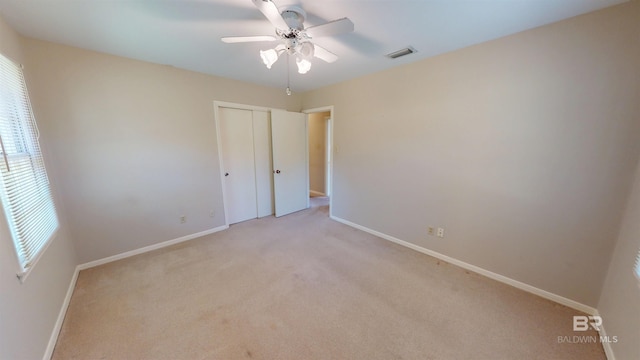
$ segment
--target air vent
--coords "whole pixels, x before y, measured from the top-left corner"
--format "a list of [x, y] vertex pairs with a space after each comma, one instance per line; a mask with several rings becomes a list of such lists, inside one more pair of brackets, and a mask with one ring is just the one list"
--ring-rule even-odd
[[403, 49], [387, 54], [386, 56], [389, 58], [394, 59], [411, 54], [417, 52], [413, 47], [408, 47]]

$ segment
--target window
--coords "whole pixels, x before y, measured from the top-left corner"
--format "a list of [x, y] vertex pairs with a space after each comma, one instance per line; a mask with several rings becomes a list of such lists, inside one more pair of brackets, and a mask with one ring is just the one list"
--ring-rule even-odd
[[19, 279], [24, 280], [54, 235], [58, 227], [58, 221], [49, 183], [38, 140], [39, 134], [32, 111], [21, 66], [20, 66], [0, 54], [0, 198], [9, 229], [12, 236], [20, 266]]
[[635, 274], [638, 280], [640, 281], [640, 251], [639, 249], [636, 259], [634, 269]]

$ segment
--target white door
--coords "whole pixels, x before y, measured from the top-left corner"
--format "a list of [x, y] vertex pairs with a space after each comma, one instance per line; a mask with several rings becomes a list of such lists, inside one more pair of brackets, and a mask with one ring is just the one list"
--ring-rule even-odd
[[269, 114], [267, 111], [263, 111], [253, 110], [253, 129], [255, 161], [258, 218], [274, 215], [273, 198], [273, 178], [271, 140], [271, 130]]
[[220, 138], [222, 147], [222, 162], [224, 174], [225, 204], [227, 208], [228, 223], [232, 224], [247, 220], [257, 218], [257, 211], [256, 176], [254, 154], [253, 123], [253, 111], [219, 107], [219, 115]]
[[271, 116], [272, 146], [274, 177], [275, 215], [277, 217], [307, 208], [309, 191], [308, 168], [307, 123], [305, 114], [272, 109]]

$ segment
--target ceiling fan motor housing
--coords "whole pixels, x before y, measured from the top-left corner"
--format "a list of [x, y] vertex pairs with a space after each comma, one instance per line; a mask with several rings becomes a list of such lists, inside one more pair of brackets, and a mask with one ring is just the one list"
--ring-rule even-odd
[[281, 13], [282, 17], [291, 30], [292, 29], [300, 31], [304, 29], [303, 24], [306, 18], [306, 12], [298, 6], [289, 6], [284, 9]]
[[303, 34], [304, 26], [303, 24], [306, 18], [306, 12], [298, 6], [288, 6], [281, 12], [281, 16], [289, 27], [289, 29], [283, 30], [277, 29], [276, 32], [284, 41], [287, 52], [292, 55], [296, 53], [301, 43], [301, 35]]
[[286, 49], [290, 54], [293, 54], [298, 45], [298, 41], [297, 38], [293, 37], [295, 38], [287, 38], [285, 43]]

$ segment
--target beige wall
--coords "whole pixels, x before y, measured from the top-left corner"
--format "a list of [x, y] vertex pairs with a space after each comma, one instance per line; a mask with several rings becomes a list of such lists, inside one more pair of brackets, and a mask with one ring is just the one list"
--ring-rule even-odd
[[326, 120], [329, 116], [331, 112], [322, 112], [320, 113], [312, 113], [308, 115], [309, 127], [309, 168], [310, 190], [321, 193], [325, 193], [325, 189], [326, 143]]
[[633, 275], [633, 269], [637, 253], [640, 249], [640, 162], [636, 171], [635, 183], [627, 207], [615, 250], [609, 268], [598, 306], [600, 314], [603, 318], [603, 324], [608, 336], [618, 336], [619, 342], [611, 344], [617, 359], [640, 359], [640, 346], [637, 342], [640, 338], [640, 280]]
[[[59, 182], [49, 166], [49, 174], [61, 224], [59, 232], [23, 284], [17, 280], [18, 263], [4, 215], [0, 215], [0, 359], [40, 359], [44, 354], [69, 286], [77, 260], [65, 220], [62, 200], [58, 195], [57, 186]], [[21, 39], [0, 17], [0, 53], [18, 62], [24, 62]], [[47, 139], [41, 139], [41, 145], [47, 165], [51, 165]], [[39, 114], [36, 119], [39, 124], [43, 121], [47, 114]], [[27, 65], [24, 71], [28, 79], [31, 70]]]
[[[213, 100], [296, 110], [300, 110], [300, 95], [287, 96], [282, 89], [267, 88], [216, 77], [35, 40], [26, 40], [25, 51], [28, 65], [37, 70], [33, 74], [31, 90], [36, 114], [47, 114], [40, 125], [43, 136], [49, 140], [54, 168], [58, 169], [62, 192], [68, 211], [80, 262], [87, 262], [218, 227], [224, 224], [221, 189], [213, 109]], [[181, 225], [179, 217], [185, 215], [188, 221]]]
[[[334, 215], [591, 306], [600, 306], [609, 335], [618, 335], [623, 340], [614, 346], [621, 358], [637, 350], [627, 339], [637, 338], [637, 326], [624, 321], [637, 298], [627, 298], [629, 249], [638, 248], [637, 216], [638, 184], [634, 189], [620, 234], [619, 228], [640, 151], [640, 68], [640, 6], [638, 2], [608, 9], [300, 95], [285, 96], [284, 91], [19, 37], [0, 20], [0, 52], [26, 64], [25, 71], [63, 226], [61, 232], [24, 285], [15, 281], [16, 262], [9, 241], [0, 241], [0, 325], [0, 358], [39, 358], [43, 354], [75, 265], [220, 226], [224, 223], [212, 100], [297, 110], [333, 105], [335, 110]], [[445, 239], [426, 236], [427, 225], [446, 227]], [[1, 239], [8, 238], [6, 224], [0, 222]], [[78, 255], [76, 259], [69, 232], [73, 236]], [[178, 222], [181, 215], [188, 216], [186, 225]]]
[[[617, 234], [624, 205], [640, 149], [640, 20], [640, 3], [614, 7], [325, 88], [304, 94], [303, 108], [334, 105], [334, 144], [339, 150], [334, 157], [333, 215], [591, 306], [596, 307]], [[444, 240], [427, 234], [428, 224], [446, 228]]]

